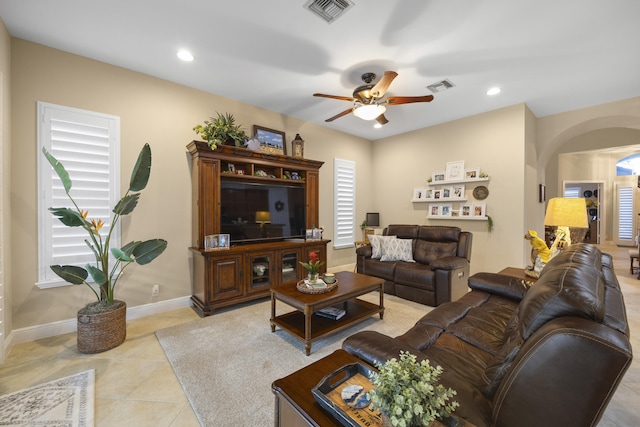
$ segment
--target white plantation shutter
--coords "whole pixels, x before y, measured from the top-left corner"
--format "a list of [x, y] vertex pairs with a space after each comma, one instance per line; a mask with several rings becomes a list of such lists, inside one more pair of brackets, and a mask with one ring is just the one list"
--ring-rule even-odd
[[336, 158], [334, 158], [334, 243], [333, 245], [335, 249], [354, 247], [355, 239], [355, 162]]
[[[62, 183], [42, 152], [42, 146], [65, 166], [72, 182], [70, 193], [81, 210], [88, 211], [87, 219], [103, 220], [104, 225], [99, 234], [107, 236], [111, 222], [112, 209], [120, 198], [119, 184], [119, 117], [38, 102], [38, 147], [39, 181], [39, 276], [37, 285], [42, 288], [66, 285], [51, 269], [49, 265], [71, 265], [84, 266], [88, 263], [95, 265], [95, 256], [85, 242], [90, 237], [83, 227], [67, 227], [49, 211], [49, 207], [60, 207], [75, 208], [66, 194]], [[111, 237], [111, 247], [120, 247], [119, 230], [115, 229]]]

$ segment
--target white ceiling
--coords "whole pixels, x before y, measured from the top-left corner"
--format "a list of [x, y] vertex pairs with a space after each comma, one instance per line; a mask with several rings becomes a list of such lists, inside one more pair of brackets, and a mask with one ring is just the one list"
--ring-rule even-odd
[[[108, 0], [0, 0], [0, 17], [13, 36], [151, 75], [373, 140], [520, 103], [526, 103], [537, 117], [633, 97], [640, 96], [640, 0], [353, 0], [355, 5], [330, 25], [303, 7], [307, 0]], [[360, 77], [363, 72], [374, 72], [380, 76], [385, 69], [399, 72], [387, 95], [412, 96], [432, 94], [425, 86], [448, 78], [456, 87], [436, 95], [431, 103], [391, 106], [387, 111], [388, 124], [379, 129], [351, 114], [327, 124], [324, 120], [350, 107], [349, 102], [311, 97], [316, 92], [347, 96], [361, 83]], [[181, 62], [175, 55], [179, 48], [189, 49], [196, 58], [192, 63]], [[502, 87], [501, 94], [491, 97], [484, 94], [492, 86]]]

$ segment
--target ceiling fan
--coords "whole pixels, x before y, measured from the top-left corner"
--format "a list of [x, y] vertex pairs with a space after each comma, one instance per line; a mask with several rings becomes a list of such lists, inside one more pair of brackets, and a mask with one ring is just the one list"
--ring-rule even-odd
[[399, 105], [401, 104], [421, 102], [429, 102], [433, 100], [433, 95], [417, 96], [393, 96], [383, 99], [390, 85], [398, 74], [392, 71], [385, 71], [380, 80], [374, 84], [373, 82], [376, 78], [376, 74], [370, 72], [362, 74], [361, 77], [365, 84], [358, 87], [353, 91], [352, 97], [339, 96], [316, 93], [312, 96], [329, 98], [353, 102], [354, 106], [324, 121], [329, 122], [351, 113], [364, 120], [376, 120], [381, 126], [389, 122], [384, 115], [387, 106]]

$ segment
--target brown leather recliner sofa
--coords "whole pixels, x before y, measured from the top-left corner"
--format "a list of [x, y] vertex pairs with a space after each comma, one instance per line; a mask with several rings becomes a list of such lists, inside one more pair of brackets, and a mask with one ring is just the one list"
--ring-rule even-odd
[[460, 405], [453, 414], [480, 427], [546, 426], [581, 427], [596, 425], [632, 360], [629, 330], [623, 297], [613, 267], [611, 257], [590, 244], [576, 244], [548, 262], [536, 283], [496, 273], [477, 273], [469, 278], [470, 292], [457, 301], [444, 304], [429, 312], [404, 334], [394, 338], [371, 331], [364, 331], [347, 338], [342, 345], [346, 351], [371, 364], [380, 363], [397, 356], [402, 349], [443, 367], [442, 384], [457, 391], [455, 399]]
[[[389, 261], [379, 258], [374, 258], [373, 242], [357, 249], [357, 272], [384, 279], [384, 292], [427, 305], [435, 306], [457, 299], [468, 292], [467, 281], [469, 275], [472, 240], [472, 234], [457, 227], [406, 225], [389, 225], [383, 232], [383, 236], [395, 236], [399, 239], [410, 239], [412, 248], [412, 261], [397, 260]], [[374, 240], [376, 235], [369, 238]]]

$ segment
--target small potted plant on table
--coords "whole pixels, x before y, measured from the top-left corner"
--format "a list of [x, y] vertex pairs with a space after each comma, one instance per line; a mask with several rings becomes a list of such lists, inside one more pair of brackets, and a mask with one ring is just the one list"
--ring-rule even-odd
[[[400, 351], [400, 360], [393, 358], [382, 364], [377, 364], [378, 372], [371, 372], [371, 378], [374, 388], [369, 394], [372, 409], [378, 409], [382, 414], [385, 427], [411, 427], [428, 426], [437, 418], [446, 420], [459, 404], [455, 401], [448, 402], [457, 392], [438, 383], [443, 370], [440, 366], [433, 367], [428, 360], [417, 361], [416, 356], [408, 352]], [[450, 423], [446, 425], [456, 425]]]

